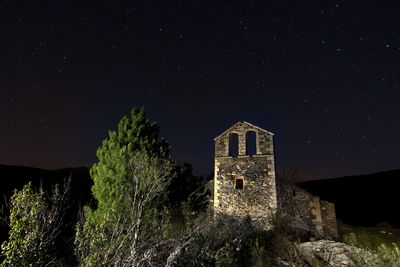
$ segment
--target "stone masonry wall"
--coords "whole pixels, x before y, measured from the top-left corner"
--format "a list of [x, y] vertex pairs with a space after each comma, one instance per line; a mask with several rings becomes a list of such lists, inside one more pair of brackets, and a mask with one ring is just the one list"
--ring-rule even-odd
[[[321, 237], [337, 238], [337, 224], [334, 204], [323, 200], [316, 196], [312, 195], [294, 184], [281, 180], [276, 185], [273, 143], [273, 134], [261, 128], [246, 122], [239, 122], [215, 138], [215, 168], [213, 198], [210, 202], [214, 209], [214, 215], [226, 215], [236, 217], [245, 217], [249, 216], [255, 225], [265, 229], [269, 228], [269, 219], [278, 210], [289, 219], [292, 228], [301, 233], [310, 234]], [[246, 142], [246, 137], [249, 131], [256, 132], [256, 155], [247, 155]], [[229, 156], [230, 137], [233, 133], [238, 135], [238, 141], [237, 156]], [[238, 178], [243, 180], [243, 188], [235, 188], [235, 182]]]
[[315, 195], [312, 199], [312, 200], [310, 203], [311, 212], [314, 216], [314, 218], [312, 221], [312, 222], [314, 225], [315, 233], [317, 237], [323, 237], [324, 235], [323, 227], [322, 222], [321, 210], [320, 203], [320, 198], [316, 196]]
[[295, 184], [280, 180], [277, 183], [278, 192], [277, 190], [278, 200], [278, 208], [281, 214], [286, 217], [289, 221], [292, 228], [302, 234], [315, 233], [315, 226], [313, 222], [316, 218], [312, 211], [310, 204], [314, 201], [313, 196], [304, 190], [298, 187]]
[[335, 210], [335, 204], [330, 202], [323, 200], [320, 201], [321, 205], [321, 209], [322, 223], [324, 231], [325, 237], [332, 239], [337, 239], [338, 237], [338, 229]]
[[231, 134], [234, 133], [238, 134], [238, 139], [239, 143], [238, 154], [242, 156], [246, 154], [246, 133], [253, 130], [256, 134], [257, 151], [257, 155], [273, 155], [273, 134], [266, 131], [258, 127], [245, 122], [239, 122], [219, 136], [215, 140], [215, 157], [220, 157], [229, 156], [229, 139]]
[[297, 231], [301, 233], [311, 233], [314, 235], [330, 239], [338, 237], [337, 223], [334, 204], [312, 195], [306, 191], [292, 183], [281, 180], [277, 182], [278, 205], [279, 211], [288, 218], [292, 227]]
[[[242, 217], [249, 216], [256, 224], [261, 225], [266, 223], [268, 218], [276, 211], [276, 201], [275, 184], [268, 174], [268, 163], [271, 164], [272, 160], [267, 160], [272, 156], [261, 156], [257, 157], [231, 158], [233, 157], [219, 158], [215, 159], [216, 171], [214, 199], [214, 209], [217, 214], [221, 213], [226, 215]], [[236, 177], [244, 180], [244, 189], [235, 189], [234, 182]]]
[[[272, 134], [260, 128], [245, 122], [239, 122], [219, 136], [215, 140], [215, 167], [214, 190], [214, 215], [222, 214], [230, 216], [241, 217], [249, 216], [256, 226], [263, 228], [268, 228], [268, 221], [272, 214], [276, 212], [277, 207], [275, 177], [275, 167], [273, 151], [273, 143]], [[253, 130], [256, 134], [256, 155], [246, 155], [246, 133]], [[238, 134], [238, 157], [233, 157], [229, 156], [229, 138], [232, 133]], [[244, 184], [243, 189], [235, 189], [235, 179], [243, 179]]]

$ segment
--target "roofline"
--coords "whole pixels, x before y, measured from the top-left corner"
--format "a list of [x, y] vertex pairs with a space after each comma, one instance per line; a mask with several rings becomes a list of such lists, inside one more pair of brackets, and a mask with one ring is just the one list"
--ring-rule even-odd
[[223, 135], [228, 132], [238, 124], [240, 123], [244, 123], [253, 127], [257, 129], [267, 133], [271, 135], [273, 135], [275, 134], [264, 129], [250, 123], [246, 121], [240, 121], [236, 123], [222, 133], [216, 137], [215, 136], [214, 141], [219, 138]]

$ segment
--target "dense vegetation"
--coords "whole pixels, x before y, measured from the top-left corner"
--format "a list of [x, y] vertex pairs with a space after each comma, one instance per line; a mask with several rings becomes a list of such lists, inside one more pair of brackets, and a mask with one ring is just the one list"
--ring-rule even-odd
[[34, 192], [29, 182], [22, 190], [15, 192], [11, 199], [10, 208], [10, 224], [9, 241], [5, 241], [2, 245], [2, 254], [5, 258], [3, 264], [13, 266], [40, 266], [57, 265], [61, 264], [55, 250], [55, 244], [57, 238], [61, 232], [61, 226], [63, 223], [63, 208], [67, 199], [68, 187], [61, 192], [57, 186], [55, 187], [51, 198], [47, 200], [42, 189], [38, 192]]
[[[177, 165], [170, 155], [170, 147], [167, 142], [159, 137], [159, 127], [153, 122], [149, 122], [143, 109], [133, 109], [130, 115], [123, 117], [115, 131], [111, 131], [97, 152], [98, 162], [90, 168], [92, 203], [87, 197], [80, 200], [88, 202], [78, 214], [78, 204], [70, 201], [71, 187], [79, 191], [71, 178], [61, 188], [26, 185], [20, 190], [15, 190], [10, 202], [7, 222], [10, 228], [8, 240], [3, 243], [1, 255], [4, 266], [227, 266], [325, 266], [322, 261], [315, 258], [307, 262], [299, 254], [296, 245], [305, 240], [289, 232], [288, 223], [278, 214], [271, 219], [272, 231], [262, 231], [255, 229], [248, 218], [241, 220], [227, 217], [214, 220], [208, 209], [209, 191], [205, 188], [203, 177], [195, 176], [190, 164]], [[350, 255], [353, 261], [361, 266], [379, 263], [395, 267], [400, 259], [399, 247], [400, 233], [386, 225], [374, 230], [357, 228], [341, 225], [341, 238], [343, 242], [363, 250], [355, 250]], [[374, 255], [369, 262], [365, 261], [364, 249]]]
[[351, 256], [356, 263], [360, 266], [400, 266], [400, 229], [394, 229], [389, 223], [383, 223], [379, 224], [375, 227], [357, 227], [346, 225], [342, 223], [339, 223], [341, 234], [341, 238], [343, 242], [356, 247], [361, 248], [375, 255], [372, 264], [367, 257], [363, 257], [358, 253], [353, 253]]

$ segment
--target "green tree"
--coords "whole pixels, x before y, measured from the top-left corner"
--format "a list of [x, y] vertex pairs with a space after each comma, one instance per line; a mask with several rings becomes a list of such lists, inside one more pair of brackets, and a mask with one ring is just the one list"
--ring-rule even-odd
[[[94, 164], [90, 171], [91, 176], [94, 181], [92, 189], [93, 196], [97, 201], [97, 208], [93, 211], [85, 206], [85, 213], [82, 220], [78, 223], [75, 242], [77, 255], [85, 265], [118, 265], [122, 261], [133, 262], [137, 260], [139, 243], [142, 250], [150, 246], [151, 242], [160, 238], [161, 221], [165, 220], [163, 203], [165, 204], [167, 188], [172, 178], [172, 162], [169, 156], [170, 147], [165, 140], [159, 138], [159, 127], [147, 119], [143, 109], [133, 109], [130, 117], [124, 116], [118, 125], [118, 131], [109, 131], [109, 137], [103, 141], [102, 146], [97, 150], [98, 163]], [[147, 240], [146, 245], [139, 240]]]
[[169, 181], [169, 176], [172, 168], [172, 164], [170, 160], [156, 157], [151, 157], [143, 151], [138, 151], [133, 155], [131, 159], [127, 164], [130, 182], [122, 193], [125, 200], [128, 205], [124, 212], [117, 215], [114, 212], [98, 214], [95, 219], [90, 212], [85, 214], [86, 217], [80, 222], [78, 222], [75, 242], [77, 255], [85, 266], [107, 266], [111, 265], [116, 266], [124, 265], [135, 266], [146, 260], [157, 245], [162, 239], [158, 238], [155, 234], [159, 232], [157, 204]]
[[159, 127], [147, 119], [143, 109], [133, 109], [129, 117], [125, 116], [119, 123], [117, 131], [110, 131], [109, 135], [97, 152], [98, 162], [91, 168], [90, 173], [94, 183], [92, 190], [93, 195], [97, 202], [97, 208], [93, 210], [88, 207], [84, 208], [81, 220], [76, 224], [75, 251], [82, 264], [86, 266], [116, 266], [125, 265], [136, 266], [145, 262], [149, 264], [160, 263], [166, 260], [171, 250], [177, 252], [182, 245], [178, 240], [186, 244], [189, 234], [185, 233], [186, 228], [182, 224], [188, 214], [192, 215], [206, 207], [206, 200], [207, 194], [202, 183], [202, 177], [194, 176], [191, 165], [175, 166], [169, 155], [170, 148], [165, 140], [159, 138]]
[[130, 117], [124, 116], [118, 124], [118, 131], [109, 131], [109, 138], [104, 140], [101, 147], [97, 151], [98, 163], [95, 163], [90, 170], [90, 174], [94, 182], [92, 189], [93, 196], [97, 201], [97, 208], [94, 213], [100, 215], [114, 210], [117, 215], [125, 211], [129, 203], [124, 197], [124, 192], [130, 183], [130, 176], [128, 168], [128, 163], [135, 153], [140, 150], [146, 152], [150, 157], [167, 158], [169, 157], [170, 148], [166, 141], [159, 138], [159, 128], [157, 124], [148, 120], [143, 109], [133, 109]]
[[19, 191], [15, 190], [10, 203], [10, 223], [9, 240], [2, 243], [2, 254], [5, 258], [3, 262], [3, 266], [55, 266], [59, 265], [55, 255], [54, 246], [57, 238], [61, 231], [63, 213], [69, 190], [69, 181], [66, 185], [63, 192], [60, 192], [58, 184], [54, 189], [51, 199], [46, 199], [44, 191], [41, 187], [38, 192], [34, 192], [30, 182]]

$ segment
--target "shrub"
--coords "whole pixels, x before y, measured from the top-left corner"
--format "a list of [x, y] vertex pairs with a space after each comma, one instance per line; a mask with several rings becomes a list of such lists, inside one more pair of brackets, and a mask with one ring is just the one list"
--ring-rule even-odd
[[400, 251], [398, 245], [392, 242], [391, 246], [386, 245], [382, 244], [377, 248], [376, 253], [381, 263], [382, 261], [382, 266], [400, 266]]
[[354, 263], [358, 266], [379, 266], [396, 267], [400, 266], [400, 252], [399, 247], [396, 243], [384, 242], [371, 233], [371, 228], [368, 232], [368, 229], [364, 229], [357, 234], [352, 232], [347, 234], [343, 235], [342, 241], [347, 244], [366, 250], [355, 250], [350, 256]]
[[234, 253], [234, 249], [227, 243], [226, 242], [225, 246], [217, 250], [216, 255], [215, 253], [216, 266], [221, 267], [226, 267], [235, 266], [236, 264], [236, 259]]
[[256, 267], [260, 267], [264, 266], [263, 262], [264, 252], [264, 247], [262, 246], [260, 246], [258, 238], [257, 237], [253, 246], [252, 246], [250, 251], [251, 257], [252, 266]]
[[69, 180], [63, 192], [60, 191], [58, 185], [55, 188], [51, 199], [46, 199], [44, 191], [41, 187], [38, 192], [34, 192], [30, 182], [26, 185], [20, 191], [16, 190], [11, 198], [10, 213], [10, 223], [9, 240], [2, 243], [2, 256], [4, 256], [3, 266], [60, 266], [60, 261], [56, 258], [54, 248], [55, 242], [61, 231], [63, 215], [63, 209], [68, 194]]

